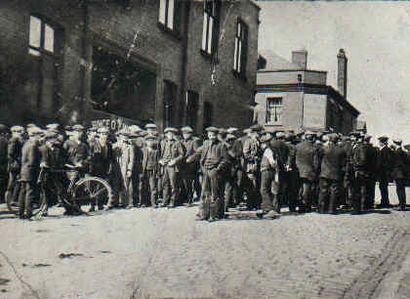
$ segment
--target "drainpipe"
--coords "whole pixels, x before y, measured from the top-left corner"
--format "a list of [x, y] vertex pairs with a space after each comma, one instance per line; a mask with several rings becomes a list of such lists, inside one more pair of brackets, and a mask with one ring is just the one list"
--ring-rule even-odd
[[186, 89], [187, 83], [186, 85], [187, 68], [188, 46], [188, 37], [189, 29], [188, 31], [189, 24], [189, 20], [191, 5], [190, 1], [186, 1], [185, 4], [184, 10], [185, 14], [184, 13], [183, 32], [183, 39], [182, 43], [183, 47], [182, 61], [181, 78], [181, 89], [182, 101], [183, 105], [180, 106], [183, 111], [182, 120], [183, 124], [186, 124], [187, 120], [187, 105], [185, 95], [186, 97]]

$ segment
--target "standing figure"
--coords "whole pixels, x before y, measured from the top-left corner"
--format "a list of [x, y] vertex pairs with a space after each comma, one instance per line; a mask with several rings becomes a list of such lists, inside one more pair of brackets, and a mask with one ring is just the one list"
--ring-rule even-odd
[[32, 215], [32, 203], [38, 199], [39, 192], [38, 194], [37, 186], [40, 170], [40, 160], [41, 156], [39, 148], [39, 138], [42, 130], [36, 127], [30, 127], [27, 131], [29, 138], [23, 146], [22, 151], [21, 164], [20, 177], [21, 187], [19, 197], [19, 219], [30, 219]]
[[314, 140], [312, 132], [307, 131], [304, 136], [304, 140], [296, 146], [295, 162], [298, 169], [301, 183], [299, 192], [301, 200], [299, 204], [299, 212], [302, 213], [307, 212], [311, 212], [312, 206], [312, 200], [314, 183], [316, 179], [318, 164], [318, 154], [317, 149], [314, 144]]
[[[156, 208], [158, 207], [158, 180], [159, 170], [160, 148], [155, 136], [151, 135], [147, 135], [145, 139], [145, 146], [143, 149], [142, 170], [141, 173], [142, 187], [144, 191], [143, 193], [144, 197], [140, 199], [141, 207], [151, 205], [151, 207]], [[149, 200], [146, 198], [149, 197]]]
[[20, 176], [21, 162], [22, 149], [24, 142], [24, 137], [25, 129], [20, 126], [12, 126], [11, 129], [11, 137], [8, 143], [7, 156], [8, 154], [8, 167], [7, 165], [8, 173], [8, 180], [7, 189], [5, 197], [6, 199], [10, 196], [13, 198], [17, 198], [19, 191], [16, 187], [18, 186], [17, 182], [18, 182]]
[[392, 180], [392, 176], [393, 156], [394, 154], [392, 150], [388, 145], [388, 137], [384, 136], [378, 137], [379, 143], [378, 157], [377, 170], [377, 177], [379, 184], [380, 193], [381, 197], [380, 208], [389, 208], [390, 206], [388, 187], [389, 182]]
[[200, 157], [200, 163], [203, 175], [202, 183], [201, 200], [200, 211], [199, 216], [201, 220], [205, 220], [212, 221], [220, 219], [224, 217], [224, 213], [223, 190], [224, 190], [222, 174], [226, 171], [228, 162], [226, 146], [217, 139], [218, 129], [214, 127], [208, 127], [207, 130], [208, 140], [205, 141], [202, 147], [198, 149], [197, 153]]
[[163, 188], [163, 206], [167, 206], [171, 208], [175, 207], [178, 202], [179, 194], [178, 189], [180, 185], [179, 184], [180, 165], [184, 158], [185, 154], [185, 150], [183, 145], [180, 141], [176, 140], [177, 129], [169, 127], [164, 130], [165, 135], [165, 139], [161, 147], [161, 158], [159, 163], [163, 168], [162, 186]]
[[406, 193], [405, 191], [406, 181], [409, 171], [409, 162], [407, 153], [403, 150], [402, 143], [402, 139], [393, 139], [393, 144], [394, 148], [393, 155], [393, 161], [392, 176], [396, 185], [396, 191], [399, 202], [399, 209], [403, 212], [406, 208]]
[[261, 137], [261, 148], [263, 152], [260, 169], [261, 173], [261, 184], [260, 191], [262, 199], [261, 207], [264, 213], [264, 217], [273, 219], [277, 217], [279, 208], [279, 155], [275, 150], [271, 148], [270, 143], [272, 139], [272, 135], [268, 133]]
[[195, 191], [197, 196], [200, 196], [199, 187], [199, 175], [198, 173], [199, 163], [196, 162], [188, 163], [187, 160], [190, 156], [194, 155], [197, 150], [200, 146], [200, 139], [193, 136], [193, 130], [190, 126], [186, 126], [181, 129], [183, 139], [182, 142], [185, 148], [185, 155], [184, 160], [181, 164], [181, 173], [183, 184], [183, 199], [187, 205], [191, 205], [193, 202], [193, 196]]
[[[125, 129], [123, 129], [118, 132], [118, 138], [117, 142], [113, 146], [113, 176], [115, 192], [118, 197], [119, 205], [121, 207], [129, 209], [133, 207], [133, 200], [132, 179], [134, 167], [134, 147], [131, 143], [129, 139], [129, 132]], [[112, 208], [112, 204], [108, 204], [108, 208]]]
[[8, 147], [8, 129], [5, 125], [1, 124], [0, 125], [0, 203], [4, 202], [5, 195], [7, 188], [7, 184], [8, 174], [7, 170], [8, 154], [7, 155]]
[[335, 214], [337, 209], [341, 183], [343, 182], [345, 172], [346, 160], [346, 153], [342, 147], [337, 144], [338, 140], [338, 135], [333, 133], [327, 136], [328, 140], [324, 145], [320, 156], [321, 164], [320, 180], [319, 187], [320, 185], [319, 204], [319, 213], [326, 213]]

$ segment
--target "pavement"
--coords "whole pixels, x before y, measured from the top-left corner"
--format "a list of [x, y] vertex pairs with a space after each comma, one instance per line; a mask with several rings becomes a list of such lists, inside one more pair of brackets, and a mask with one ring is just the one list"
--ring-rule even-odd
[[63, 217], [57, 208], [51, 210], [50, 216], [37, 221], [22, 221], [5, 212], [5, 206], [0, 207], [0, 298], [183, 298], [408, 298], [410, 271], [410, 211], [378, 210], [364, 215], [354, 216], [349, 214], [331, 215], [320, 215], [315, 213], [300, 215], [290, 215], [286, 213], [277, 220], [225, 220], [211, 223], [194, 220], [198, 207], [169, 209], [150, 209], [113, 210], [89, 216]]

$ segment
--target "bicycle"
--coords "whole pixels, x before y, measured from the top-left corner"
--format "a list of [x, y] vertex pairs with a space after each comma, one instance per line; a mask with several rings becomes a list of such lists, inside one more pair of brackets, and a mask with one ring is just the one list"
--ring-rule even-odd
[[[41, 177], [46, 174], [61, 173], [66, 176], [69, 181], [64, 193], [59, 199], [59, 203], [65, 208], [65, 214], [71, 215], [88, 214], [92, 207], [96, 206], [101, 207], [105, 207], [112, 202], [113, 194], [110, 184], [105, 180], [101, 178], [93, 176], [89, 176], [81, 177], [81, 171], [75, 166], [66, 164], [64, 169], [56, 169], [42, 168], [39, 175], [39, 181], [41, 181]], [[48, 209], [49, 205], [45, 196], [44, 192], [40, 192], [40, 196], [38, 196], [36, 201], [32, 203], [32, 213], [33, 217], [42, 217]], [[12, 191], [6, 198], [8, 210], [13, 213], [18, 214], [18, 192]], [[14, 190], [20, 190], [20, 182], [17, 181]]]

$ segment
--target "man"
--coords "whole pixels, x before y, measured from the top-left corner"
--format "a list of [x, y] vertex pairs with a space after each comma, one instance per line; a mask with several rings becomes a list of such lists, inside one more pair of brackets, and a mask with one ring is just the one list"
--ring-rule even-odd
[[278, 153], [271, 148], [270, 143], [272, 139], [272, 135], [268, 133], [261, 137], [261, 148], [263, 152], [260, 169], [261, 173], [261, 184], [260, 191], [262, 199], [261, 209], [263, 210], [265, 218], [272, 219], [276, 218], [278, 216], [279, 204], [279, 157]]
[[375, 190], [377, 178], [378, 158], [378, 150], [372, 145], [371, 140], [371, 136], [369, 135], [365, 135], [364, 137], [364, 141], [365, 145], [367, 145], [369, 153], [369, 166], [368, 170], [370, 176], [369, 177], [367, 191], [367, 199], [365, 203], [365, 209], [368, 210], [374, 209], [375, 205]]
[[402, 144], [402, 140], [398, 138], [393, 139], [393, 147], [394, 145], [393, 158], [392, 177], [396, 185], [396, 191], [399, 202], [399, 209], [404, 212], [406, 208], [406, 194], [405, 190], [406, 182], [407, 177], [409, 168], [409, 160], [407, 154], [403, 149]]
[[[115, 192], [118, 197], [120, 207], [126, 208], [130, 209], [133, 208], [133, 203], [132, 176], [133, 178], [135, 148], [131, 143], [129, 137], [129, 132], [125, 129], [123, 129], [118, 132], [117, 142], [113, 146], [113, 176]], [[113, 204], [109, 203], [106, 208], [112, 208]]]
[[163, 185], [163, 205], [171, 208], [175, 207], [178, 202], [179, 194], [178, 190], [179, 186], [180, 170], [181, 163], [185, 156], [185, 150], [183, 144], [179, 141], [176, 140], [177, 129], [169, 127], [164, 130], [165, 135], [165, 139], [161, 148], [161, 158], [159, 163], [163, 168], [162, 187]]
[[261, 152], [259, 138], [259, 133], [261, 130], [261, 126], [255, 125], [250, 128], [251, 130], [248, 136], [245, 140], [243, 145], [244, 167], [246, 175], [244, 184], [247, 198], [247, 208], [250, 210], [256, 209], [259, 207], [261, 199], [260, 196], [260, 170]]
[[328, 141], [324, 144], [320, 159], [321, 159], [320, 185], [319, 204], [319, 213], [324, 213], [335, 214], [337, 208], [340, 191], [340, 186], [344, 178], [346, 162], [346, 153], [342, 147], [337, 144], [338, 140], [338, 135], [334, 133], [327, 135]]
[[295, 151], [296, 149], [296, 165], [298, 169], [301, 182], [300, 189], [300, 193], [301, 201], [299, 205], [299, 212], [302, 213], [307, 212], [311, 212], [312, 206], [313, 186], [316, 179], [318, 164], [318, 154], [317, 149], [314, 144], [314, 137], [312, 132], [307, 131], [304, 136], [304, 140], [296, 146]]
[[24, 138], [25, 129], [20, 126], [12, 126], [11, 129], [11, 137], [8, 143], [7, 156], [8, 154], [8, 177], [9, 175], [6, 194], [5, 196], [6, 200], [10, 196], [13, 198], [17, 198], [19, 193], [17, 181], [18, 181], [20, 174], [21, 164], [21, 160], [22, 148], [25, 141]]
[[199, 184], [199, 179], [198, 170], [199, 164], [195, 162], [191, 163], [186, 162], [189, 157], [195, 154], [195, 153], [200, 146], [200, 139], [193, 136], [193, 130], [190, 126], [186, 126], [181, 128], [182, 136], [182, 143], [185, 148], [185, 155], [184, 160], [181, 164], [181, 173], [183, 185], [183, 199], [188, 206], [192, 205], [193, 201], [193, 195], [196, 190], [196, 196], [201, 196], [198, 192], [200, 183]]
[[[158, 195], [158, 180], [159, 170], [160, 148], [155, 136], [151, 135], [147, 135], [145, 138], [145, 146], [143, 149], [142, 170], [141, 175], [142, 187], [146, 192], [143, 193], [144, 197], [140, 199], [140, 206], [142, 207], [150, 205], [154, 208], [158, 207], [157, 197]], [[150, 201], [147, 200], [146, 197], [149, 197]]]
[[219, 131], [214, 127], [208, 127], [206, 130], [208, 138], [204, 143], [202, 147], [198, 149], [197, 154], [200, 158], [200, 163], [203, 175], [201, 197], [200, 211], [199, 216], [201, 220], [215, 221], [224, 217], [223, 188], [223, 181], [222, 174], [226, 171], [228, 163], [227, 152], [226, 148], [223, 143], [218, 140], [217, 135]]
[[[350, 161], [347, 165], [352, 168], [353, 178], [352, 182], [354, 187], [353, 214], [361, 214], [366, 207], [365, 203], [367, 199], [368, 183], [371, 175], [369, 171], [369, 154], [369, 148], [364, 142], [364, 135], [360, 135], [357, 139], [356, 143], [353, 147], [351, 154]], [[347, 173], [351, 172], [348, 168]]]
[[135, 206], [141, 206], [143, 201], [144, 194], [143, 193], [142, 173], [142, 169], [143, 149], [145, 145], [144, 132], [139, 126], [135, 125], [131, 125], [128, 129], [130, 134], [130, 140], [134, 148], [134, 166], [132, 182], [133, 190], [133, 201]]
[[40, 147], [41, 158], [40, 167], [40, 173], [38, 181], [40, 183], [42, 194], [45, 204], [45, 209], [43, 212], [43, 216], [47, 215], [49, 206], [57, 200], [62, 205], [64, 205], [63, 197], [66, 196], [64, 187], [66, 184], [66, 180], [64, 176], [60, 171], [64, 168], [65, 160], [65, 156], [57, 135], [55, 132], [50, 131], [45, 134], [45, 144]]
[[65, 142], [63, 147], [65, 154], [66, 152], [67, 158], [66, 163], [72, 168], [77, 170], [79, 175], [82, 176], [88, 172], [90, 152], [89, 147], [84, 140], [84, 126], [77, 124], [72, 127], [72, 131], [69, 134], [70, 138]]
[[297, 203], [298, 199], [299, 181], [299, 175], [296, 164], [296, 146], [297, 142], [293, 133], [294, 132], [288, 132], [285, 137], [285, 142], [288, 147], [288, 158], [285, 165], [284, 171], [285, 181], [287, 182], [285, 191], [283, 189], [284, 198], [284, 202], [288, 203], [289, 211], [292, 212], [296, 212]]
[[377, 169], [377, 178], [379, 183], [379, 187], [381, 196], [380, 208], [387, 208], [391, 207], [389, 199], [388, 186], [389, 182], [391, 181], [393, 161], [393, 153], [392, 149], [388, 145], [388, 137], [384, 136], [381, 136], [378, 138], [379, 142], [378, 158]]
[[4, 201], [5, 194], [7, 189], [7, 180], [8, 176], [7, 167], [8, 156], [7, 152], [8, 148], [8, 128], [4, 124], [0, 124], [0, 203], [3, 203]]
[[228, 133], [225, 138], [224, 144], [225, 144], [227, 150], [227, 154], [229, 165], [227, 166], [228, 170], [224, 174], [224, 203], [225, 211], [228, 211], [228, 208], [235, 206], [239, 204], [238, 193], [239, 186], [238, 185], [238, 169], [240, 169], [241, 165], [240, 157], [235, 146], [237, 138], [234, 134]]
[[39, 137], [42, 131], [38, 128], [33, 126], [27, 129], [27, 131], [29, 138], [23, 146], [22, 151], [20, 176], [21, 188], [19, 196], [19, 219], [30, 219], [32, 215], [32, 204], [38, 197], [37, 182], [40, 170], [40, 159], [41, 157], [39, 147]]

